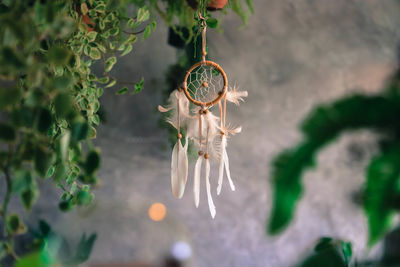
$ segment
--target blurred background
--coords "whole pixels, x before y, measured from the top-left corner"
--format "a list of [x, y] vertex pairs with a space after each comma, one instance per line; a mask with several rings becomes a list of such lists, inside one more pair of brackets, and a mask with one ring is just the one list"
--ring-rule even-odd
[[[266, 223], [271, 207], [270, 162], [277, 153], [300, 140], [298, 125], [316, 104], [324, 103], [355, 92], [374, 93], [380, 91], [384, 83], [397, 67], [397, 49], [400, 38], [400, 2], [396, 0], [323, 0], [319, 1], [299, 0], [254, 1], [255, 14], [251, 16], [247, 27], [233, 14], [226, 15], [221, 23], [223, 32], [219, 33], [211, 29], [207, 31], [210, 58], [221, 65], [227, 73], [229, 82], [248, 92], [250, 97], [239, 107], [229, 105], [227, 120], [243, 127], [242, 133], [231, 138], [228, 148], [232, 175], [237, 189], [233, 193], [225, 183], [220, 196], [213, 197], [217, 212], [215, 219], [210, 218], [205, 193], [202, 189], [199, 209], [194, 206], [192, 190], [194, 159], [190, 163], [188, 184], [184, 197], [179, 200], [172, 196], [170, 186], [170, 165], [171, 147], [168, 130], [160, 126], [161, 115], [157, 111], [157, 106], [164, 103], [167, 88], [166, 75], [169, 67], [176, 63], [182, 52], [167, 43], [168, 28], [160, 25], [146, 42], [139, 42], [131, 55], [121, 59], [112, 72], [119, 79], [136, 81], [145, 78], [145, 89], [137, 95], [116, 96], [114, 90], [106, 90], [101, 100], [107, 122], [98, 128], [96, 143], [102, 151], [102, 165], [99, 175], [101, 183], [96, 190], [94, 204], [89, 207], [76, 209], [67, 214], [55, 212], [54, 201], [60, 194], [44, 183], [38, 203], [29, 215], [29, 222], [36, 225], [39, 218], [52, 223], [54, 229], [77, 243], [82, 232], [97, 232], [98, 238], [86, 266], [212, 266], [291, 266], [302, 259], [322, 235], [351, 241], [356, 258], [371, 259], [381, 256], [382, 244], [367, 249], [368, 228], [363, 211], [356, 200], [364, 179], [364, 170], [370, 157], [376, 150], [376, 135], [369, 131], [359, 131], [344, 135], [335, 143], [327, 147], [318, 157], [319, 168], [305, 173], [305, 193], [299, 204], [294, 220], [283, 234], [271, 237], [266, 234]], [[212, 188], [216, 188], [217, 169], [214, 165], [211, 171]]]

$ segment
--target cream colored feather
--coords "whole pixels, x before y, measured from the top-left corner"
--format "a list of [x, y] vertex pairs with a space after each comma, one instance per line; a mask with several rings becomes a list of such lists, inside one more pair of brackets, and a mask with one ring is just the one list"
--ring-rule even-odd
[[244, 100], [243, 98], [248, 96], [248, 92], [246, 91], [239, 91], [234, 85], [234, 87], [227, 91], [226, 96], [226, 100], [235, 104], [237, 105], [241, 104], [239, 102]]
[[230, 186], [232, 191], [235, 191], [235, 187], [231, 178], [230, 170], [229, 165], [229, 159], [226, 151], [227, 143], [227, 136], [230, 135], [234, 135], [241, 132], [242, 128], [243, 127], [237, 127], [235, 128], [229, 125], [230, 126], [224, 127], [223, 126], [221, 130], [224, 134], [221, 135], [221, 141], [218, 145], [218, 150], [219, 170], [219, 174], [217, 190], [217, 195], [220, 195], [222, 188], [223, 181], [224, 175], [224, 171], [226, 172]]
[[220, 155], [219, 160], [219, 174], [217, 190], [217, 195], [220, 195], [222, 188], [224, 173], [224, 164], [225, 162], [224, 157], [225, 153], [223, 151], [225, 150], [226, 142], [226, 137], [225, 135], [221, 135]]
[[225, 145], [223, 148], [223, 157], [225, 169], [230, 186], [232, 191], [235, 191], [235, 187], [232, 180], [230, 172], [229, 161], [229, 159], [226, 150], [226, 142]]
[[199, 205], [200, 193], [200, 180], [201, 174], [202, 162], [203, 156], [201, 155], [199, 155], [195, 165], [194, 182], [193, 193], [194, 191], [194, 198], [196, 209]]
[[168, 117], [166, 121], [172, 125], [173, 127], [177, 128], [178, 124], [178, 112], [177, 108], [179, 103], [179, 105], [180, 123], [182, 127], [186, 122], [186, 120], [190, 117], [189, 110], [189, 101], [182, 90], [174, 90], [170, 95], [168, 102], [169, 104], [165, 107], [159, 105], [157, 109], [161, 112], [166, 112], [171, 111], [171, 113], [169, 117]]
[[172, 191], [173, 195], [177, 198], [182, 198], [185, 188], [188, 172], [188, 164], [187, 153], [186, 149], [188, 148], [186, 143], [184, 148], [179, 138], [172, 151], [171, 172], [171, 181]]
[[210, 184], [210, 164], [208, 159], [204, 160], [206, 161], [206, 184], [207, 194], [209, 209], [212, 218], [214, 218], [216, 214], [216, 212], [215, 205], [214, 205], [211, 193]]

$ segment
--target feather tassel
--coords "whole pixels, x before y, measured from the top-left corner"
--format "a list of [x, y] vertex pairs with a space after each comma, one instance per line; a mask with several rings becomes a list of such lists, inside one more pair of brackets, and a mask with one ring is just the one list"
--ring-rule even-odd
[[196, 209], [199, 205], [200, 195], [200, 183], [201, 171], [203, 155], [199, 155], [195, 165], [194, 182], [194, 186], [193, 190], [194, 194], [194, 198]]
[[178, 116], [177, 107], [179, 104], [179, 109], [181, 124], [181, 126], [183, 126], [187, 119], [190, 118], [189, 109], [189, 101], [184, 94], [183, 90], [174, 90], [170, 95], [169, 99], [168, 100], [168, 106], [164, 107], [160, 105], [158, 106], [158, 110], [161, 112], [167, 112], [171, 111], [171, 113], [169, 117], [168, 117], [166, 121], [172, 125], [173, 127], [177, 129], [178, 125]]
[[232, 191], [235, 191], [235, 187], [232, 180], [230, 172], [229, 161], [229, 159], [226, 150], [226, 138], [227, 137], [223, 136], [223, 140], [225, 140], [225, 145], [222, 146], [223, 156], [224, 163], [225, 169], [230, 186]]
[[216, 211], [215, 206], [213, 202], [211, 193], [209, 175], [210, 177], [210, 164], [208, 159], [206, 159], [206, 185], [208, 202], [210, 213], [212, 218], [214, 218], [216, 214]]
[[173, 149], [172, 155], [171, 168], [171, 179], [172, 191], [173, 195], [177, 198], [182, 198], [185, 188], [185, 182], [187, 179], [188, 169], [187, 148], [187, 143], [184, 148], [179, 138]]
[[244, 100], [243, 98], [248, 96], [248, 92], [246, 91], [240, 91], [235, 87], [234, 86], [231, 90], [227, 91], [226, 96], [226, 100], [235, 104], [235, 105], [239, 105], [239, 102]]
[[225, 135], [222, 135], [221, 138], [220, 156], [219, 158], [220, 162], [219, 167], [219, 174], [217, 191], [217, 195], [220, 195], [222, 188], [223, 179], [224, 175], [224, 165], [225, 161], [224, 159], [225, 153], [223, 152], [225, 149], [226, 142], [226, 138]]

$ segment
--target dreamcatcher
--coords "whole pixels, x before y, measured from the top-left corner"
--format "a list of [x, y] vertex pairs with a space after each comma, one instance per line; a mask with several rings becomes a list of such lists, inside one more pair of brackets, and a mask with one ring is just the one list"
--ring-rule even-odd
[[[199, 207], [200, 190], [203, 162], [204, 160], [206, 189], [209, 208], [212, 218], [215, 217], [216, 211], [211, 194], [210, 179], [210, 161], [211, 155], [219, 164], [219, 170], [217, 194], [220, 195], [225, 172], [232, 192], [236, 190], [230, 172], [228, 156], [226, 150], [228, 137], [241, 132], [241, 127], [234, 128], [226, 125], [226, 105], [228, 101], [238, 105], [247, 95], [247, 91], [239, 91], [235, 88], [228, 87], [227, 77], [223, 69], [216, 62], [206, 60], [206, 19], [199, 13], [200, 27], [202, 31], [202, 60], [189, 68], [180, 87], [171, 93], [168, 107], [159, 106], [159, 112], [170, 112], [167, 122], [177, 129], [177, 141], [173, 148], [171, 166], [171, 176], [172, 192], [175, 197], [179, 198], [183, 196], [188, 175], [188, 161], [187, 152], [189, 139], [198, 147], [198, 155], [194, 171], [194, 198], [195, 206]], [[220, 117], [213, 114], [210, 109], [218, 104]], [[181, 141], [183, 137], [180, 128], [186, 128], [185, 145], [183, 146]], [[189, 108], [189, 102], [194, 104], [194, 108]]]

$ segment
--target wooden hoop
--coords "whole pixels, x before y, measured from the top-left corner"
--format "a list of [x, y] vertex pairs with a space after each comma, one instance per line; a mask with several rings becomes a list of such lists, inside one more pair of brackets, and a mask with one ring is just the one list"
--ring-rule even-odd
[[[196, 63], [190, 67], [186, 74], [183, 82], [183, 86], [184, 92], [186, 96], [190, 101], [196, 105], [203, 107], [208, 107], [213, 105], [222, 99], [226, 93], [228, 85], [228, 82], [227, 77], [223, 69], [216, 63], [212, 61], [207, 60]], [[187, 84], [187, 80], [191, 72], [196, 68], [200, 66], [204, 66], [204, 65], [213, 67], [219, 71], [223, 77], [224, 83], [224, 87], [223, 85], [222, 91], [219, 92], [217, 98], [211, 101], [207, 102], [201, 102], [194, 99], [193, 99], [188, 91]]]

